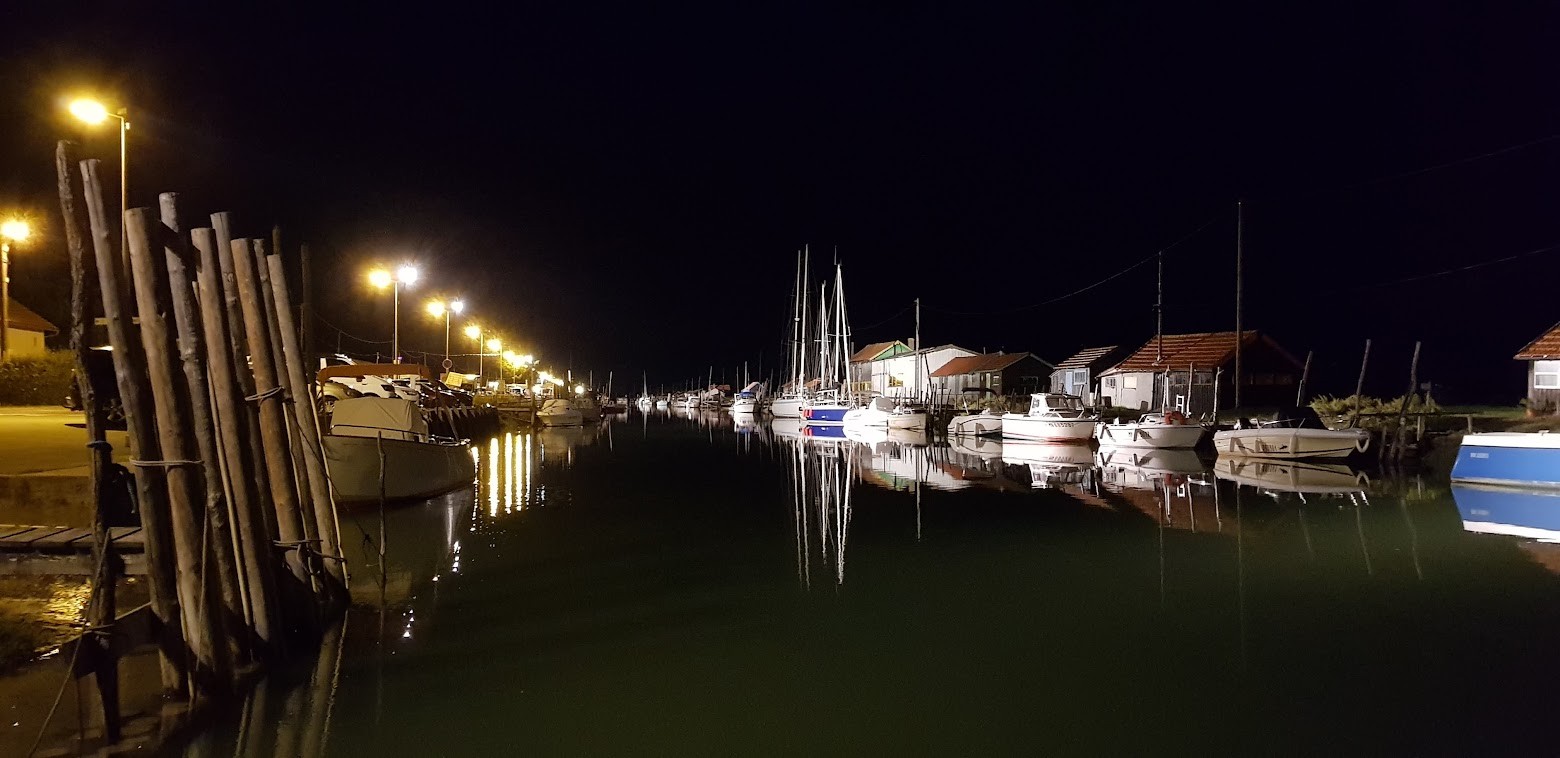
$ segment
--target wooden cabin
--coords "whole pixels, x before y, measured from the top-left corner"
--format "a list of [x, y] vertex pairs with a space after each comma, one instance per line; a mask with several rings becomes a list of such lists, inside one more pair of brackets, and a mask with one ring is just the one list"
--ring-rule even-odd
[[1118, 345], [1086, 348], [1056, 365], [1051, 375], [1050, 390], [1080, 397], [1086, 406], [1096, 406], [1100, 393], [1100, 374], [1116, 365], [1126, 356], [1126, 351]]
[[965, 389], [978, 388], [988, 389], [999, 395], [1027, 395], [1048, 390], [1050, 376], [1056, 367], [1028, 352], [1012, 353], [979, 354], [953, 358], [930, 373], [934, 396], [939, 403], [957, 404]]
[[[1150, 340], [1126, 359], [1101, 374], [1101, 394], [1112, 406], [1141, 411], [1178, 410], [1194, 417], [1213, 412], [1216, 377], [1219, 409], [1233, 409], [1235, 331], [1162, 336]], [[1292, 406], [1303, 364], [1273, 340], [1255, 330], [1245, 331], [1242, 340], [1242, 405], [1248, 408], [1276, 408]]]
[[1515, 355], [1515, 359], [1529, 362], [1526, 396], [1529, 408], [1539, 411], [1560, 412], [1560, 324], [1556, 324], [1531, 342]]

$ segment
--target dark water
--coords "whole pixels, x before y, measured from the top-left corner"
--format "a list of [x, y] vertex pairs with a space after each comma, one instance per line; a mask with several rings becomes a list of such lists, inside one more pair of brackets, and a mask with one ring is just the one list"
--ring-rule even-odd
[[[636, 416], [598, 428], [509, 435], [477, 447], [480, 483], [469, 491], [389, 513], [383, 614], [376, 567], [356, 566], [355, 609], [316, 667], [270, 683], [254, 702], [187, 748], [192, 755], [377, 755], [1198, 753], [1293, 754], [1555, 753], [1547, 737], [1560, 680], [1560, 548], [1535, 539], [1468, 532], [1443, 475], [1390, 481], [1341, 469], [1219, 465], [1211, 471], [1192, 455], [1148, 457], [1031, 445], [926, 446], [918, 439], [816, 440], [764, 424], [736, 429], [729, 417]], [[376, 552], [379, 521], [373, 513], [342, 527], [367, 554]]]

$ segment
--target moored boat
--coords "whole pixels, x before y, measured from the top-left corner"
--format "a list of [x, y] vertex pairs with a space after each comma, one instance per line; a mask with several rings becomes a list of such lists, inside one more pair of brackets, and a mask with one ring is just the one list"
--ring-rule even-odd
[[1027, 413], [1021, 414], [1007, 413], [1002, 416], [1002, 437], [1008, 439], [1066, 442], [1090, 440], [1094, 437], [1098, 416], [1085, 411], [1080, 397], [1056, 393], [1036, 393], [1031, 396], [1031, 405]]
[[536, 411], [537, 422], [546, 426], [577, 426], [582, 424], [584, 420], [582, 413], [573, 407], [572, 402], [564, 398], [551, 398], [543, 401]]
[[1003, 415], [988, 409], [979, 413], [954, 416], [950, 421], [947, 430], [949, 437], [1001, 437], [1003, 427]]
[[402, 398], [361, 397], [338, 400], [333, 408], [329, 432], [321, 438], [327, 470], [335, 500], [343, 504], [377, 502], [382, 494], [386, 501], [414, 500], [435, 496], [474, 482], [475, 466], [467, 441], [445, 440], [431, 436], [422, 409]]
[[1214, 445], [1220, 456], [1228, 456], [1292, 460], [1303, 459], [1340, 459], [1369, 449], [1370, 433], [1362, 429], [1331, 430], [1322, 427], [1320, 423], [1302, 418], [1280, 420], [1258, 424], [1253, 427], [1219, 431], [1214, 434]]
[[849, 409], [843, 415], [842, 422], [846, 427], [857, 428], [924, 429], [926, 425], [926, 413], [907, 406], [887, 397], [880, 396], [872, 398], [867, 405]]
[[1101, 445], [1113, 445], [1121, 447], [1173, 448], [1194, 448], [1204, 435], [1205, 431], [1201, 425], [1192, 422], [1178, 412], [1172, 411], [1164, 414], [1146, 414], [1133, 422], [1099, 423], [1096, 433]]
[[1451, 475], [1453, 481], [1458, 482], [1539, 489], [1560, 489], [1560, 435], [1543, 431], [1530, 433], [1510, 432], [1469, 434], [1463, 437]]

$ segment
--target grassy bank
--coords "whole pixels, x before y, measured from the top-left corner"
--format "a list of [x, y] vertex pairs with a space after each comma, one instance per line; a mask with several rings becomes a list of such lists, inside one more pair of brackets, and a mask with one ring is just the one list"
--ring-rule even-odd
[[74, 357], [68, 351], [53, 351], [40, 355], [16, 357], [0, 363], [0, 405], [61, 405], [69, 391], [74, 365]]

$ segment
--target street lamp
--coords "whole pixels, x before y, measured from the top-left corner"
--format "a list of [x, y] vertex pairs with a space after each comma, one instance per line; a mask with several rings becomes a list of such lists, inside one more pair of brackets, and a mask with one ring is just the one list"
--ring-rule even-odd
[[388, 270], [376, 269], [369, 272], [368, 277], [370, 284], [379, 289], [391, 288], [393, 292], [393, 335], [392, 344], [393, 362], [398, 364], [402, 361], [399, 349], [399, 295], [402, 288], [415, 283], [419, 275], [418, 269], [410, 265], [402, 265], [393, 276]]
[[9, 358], [9, 331], [10, 317], [9, 274], [9, 251], [12, 243], [25, 241], [31, 234], [30, 226], [23, 220], [13, 219], [0, 223], [0, 363]]
[[482, 341], [481, 339], [482, 331], [480, 326], [473, 323], [465, 326], [463, 331], [466, 337], [477, 343], [479, 360], [478, 383], [479, 387], [483, 386], [483, 361], [484, 353], [482, 349]]
[[89, 125], [99, 125], [111, 117], [119, 121], [121, 210], [120, 223], [122, 228], [121, 261], [125, 273], [124, 277], [128, 278], [130, 269], [127, 241], [127, 229], [124, 229], [124, 216], [128, 208], [128, 188], [127, 135], [130, 125], [128, 118], [128, 108], [120, 108], [115, 112], [111, 112], [101, 102], [87, 98], [78, 98], [69, 103], [68, 110], [75, 118]]
[[438, 300], [430, 301], [426, 307], [428, 313], [436, 318], [443, 316], [446, 322], [445, 356], [442, 366], [447, 374], [453, 366], [450, 356], [450, 333], [451, 317], [462, 312], [464, 308], [463, 302], [457, 299], [447, 304]]

